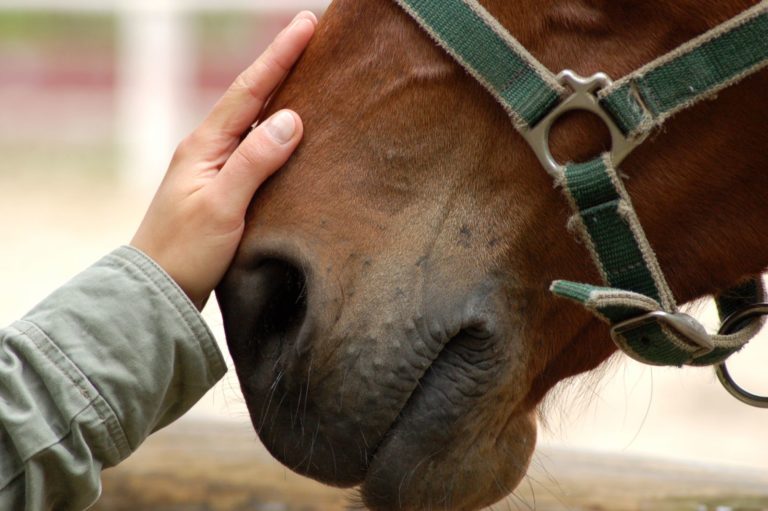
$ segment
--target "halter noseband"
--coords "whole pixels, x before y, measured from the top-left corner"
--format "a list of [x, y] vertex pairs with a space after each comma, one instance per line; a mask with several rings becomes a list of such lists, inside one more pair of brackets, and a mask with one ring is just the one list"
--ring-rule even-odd
[[[475, 0], [396, 0], [433, 38], [497, 99], [507, 112], [517, 130], [532, 147], [543, 167], [561, 186], [575, 213], [569, 222], [587, 246], [606, 286], [560, 281], [553, 282], [551, 289], [556, 295], [577, 301], [611, 326], [612, 337], [620, 349], [634, 359], [653, 366], [718, 365], [721, 380], [734, 395], [748, 395], [734, 384], [723, 365], [728, 357], [742, 348], [759, 330], [762, 322], [757, 316], [768, 313], [768, 306], [756, 306], [765, 296], [759, 277], [715, 297], [722, 319], [748, 308], [751, 313], [725, 323], [719, 335], [710, 335], [694, 318], [678, 311], [672, 292], [641, 226], [616, 166], [670, 117], [767, 66], [768, 62], [768, 0], [762, 0], [759, 4], [614, 83], [602, 72], [586, 79], [566, 70], [556, 76], [537, 60]], [[611, 151], [585, 163], [558, 164], [549, 149], [549, 131], [557, 119], [570, 110], [586, 110], [599, 116], [609, 128], [613, 144]], [[749, 404], [760, 405], [768, 401], [752, 400]]]

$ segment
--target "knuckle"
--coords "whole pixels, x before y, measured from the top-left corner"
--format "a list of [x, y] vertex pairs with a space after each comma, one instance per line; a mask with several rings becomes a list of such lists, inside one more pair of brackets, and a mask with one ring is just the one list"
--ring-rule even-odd
[[174, 160], [179, 160], [184, 159], [184, 157], [190, 153], [190, 148], [191, 144], [189, 140], [189, 137], [185, 137], [182, 141], [180, 141], [175, 150], [173, 157]]
[[198, 207], [198, 211], [204, 214], [205, 218], [216, 218], [220, 212], [221, 206], [214, 196], [210, 193], [206, 193], [201, 196], [199, 200]]
[[211, 193], [207, 193], [200, 196], [197, 206], [197, 212], [204, 218], [206, 223], [217, 225], [227, 222], [229, 217], [226, 206], [218, 197]]
[[253, 80], [249, 78], [250, 72], [247, 70], [239, 74], [233, 83], [233, 88], [239, 90], [245, 91], [252, 95], [255, 93], [255, 89], [253, 85]]
[[267, 72], [268, 68], [261, 69], [259, 65], [265, 65], [258, 62], [250, 68], [242, 72], [235, 80], [233, 84], [233, 88], [243, 92], [260, 102], [266, 101], [266, 91], [265, 93], [261, 78]]
[[265, 158], [269, 152], [263, 142], [247, 139], [240, 147], [238, 151], [239, 156], [246, 167], [251, 168], [257, 167], [263, 165]]
[[271, 173], [272, 169], [279, 164], [278, 161], [282, 161], [278, 156], [277, 152], [257, 143], [252, 144], [243, 144], [238, 150], [236, 154], [236, 159], [230, 167], [229, 171], [231, 176], [237, 176], [238, 181], [251, 184], [256, 183], [257, 185], [264, 180], [267, 174]]
[[184, 159], [195, 151], [200, 145], [200, 141], [198, 135], [195, 133], [191, 133], [182, 139], [177, 146], [174, 155], [174, 159]]
[[290, 67], [279, 54], [273, 44], [265, 54], [263, 60], [263, 65], [269, 69], [280, 74], [284, 74], [288, 72]]
[[230, 202], [225, 197], [221, 197], [214, 194], [206, 194], [200, 199], [199, 212], [203, 214], [207, 224], [217, 231], [226, 230], [226, 231], [233, 230], [233, 226], [237, 225], [243, 221], [243, 217], [235, 210]]
[[244, 91], [254, 98], [260, 101], [266, 101], [265, 95], [272, 91], [264, 92], [263, 81], [262, 77], [276, 75], [284, 75], [288, 72], [288, 68], [279, 60], [274, 51], [268, 50], [265, 54], [254, 63], [251, 67], [240, 73], [233, 83], [233, 88]]
[[270, 51], [267, 55], [264, 60], [264, 65], [282, 75], [288, 73], [290, 66], [274, 51]]

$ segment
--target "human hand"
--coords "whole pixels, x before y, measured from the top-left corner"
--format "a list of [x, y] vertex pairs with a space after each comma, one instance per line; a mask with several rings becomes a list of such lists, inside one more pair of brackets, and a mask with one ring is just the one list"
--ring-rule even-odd
[[284, 109], [261, 123], [241, 141], [243, 134], [253, 125], [269, 97], [298, 59], [314, 33], [318, 19], [310, 12], [302, 12], [277, 37], [265, 53], [240, 76], [218, 102], [204, 122], [178, 146], [167, 172], [131, 244], [157, 262], [179, 285], [200, 310], [229, 266], [244, 232], [244, 218], [246, 210], [255, 192], [266, 179], [286, 162], [297, 146], [303, 134], [303, 125], [297, 113]]

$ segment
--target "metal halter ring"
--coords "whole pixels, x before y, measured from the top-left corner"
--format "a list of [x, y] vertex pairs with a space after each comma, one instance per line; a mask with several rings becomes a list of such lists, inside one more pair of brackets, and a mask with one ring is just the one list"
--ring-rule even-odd
[[559, 118], [569, 111], [579, 110], [590, 112], [598, 116], [608, 127], [612, 141], [612, 146], [610, 152], [612, 163], [617, 166], [639, 145], [644, 141], [644, 137], [629, 138], [625, 136], [612, 117], [601, 105], [595, 93], [611, 85], [612, 81], [609, 76], [604, 73], [598, 73], [589, 77], [583, 77], [570, 70], [563, 70], [557, 77], [558, 81], [572, 90], [572, 94], [564, 100], [536, 125], [522, 132], [523, 136], [532, 148], [546, 171], [552, 176], [558, 178], [562, 173], [562, 165], [557, 162], [551, 152], [549, 142], [551, 128]]
[[[726, 361], [716, 366], [716, 373], [719, 380], [724, 387], [733, 397], [746, 404], [754, 407], [763, 408], [768, 408], [768, 396], [758, 396], [747, 391], [735, 383], [727, 368]], [[744, 321], [759, 316], [768, 315], [768, 303], [759, 303], [751, 306], [735, 313], [726, 319], [718, 332], [722, 335], [728, 335], [734, 333], [742, 323]]]

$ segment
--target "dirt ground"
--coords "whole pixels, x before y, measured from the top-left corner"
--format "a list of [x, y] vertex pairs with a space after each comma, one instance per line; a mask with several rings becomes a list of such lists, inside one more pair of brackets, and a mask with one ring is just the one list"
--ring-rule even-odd
[[[360, 509], [354, 491], [329, 488], [296, 475], [276, 464], [255, 438], [255, 434], [246, 423], [200, 421], [182, 421], [150, 438], [137, 454], [120, 467], [104, 472], [104, 494], [94, 511], [332, 511], [348, 509]], [[538, 451], [527, 479], [512, 497], [494, 506], [493, 510], [583, 511], [768, 511], [768, 472], [666, 461], [647, 457], [603, 454], [581, 450], [546, 447]]]

